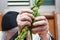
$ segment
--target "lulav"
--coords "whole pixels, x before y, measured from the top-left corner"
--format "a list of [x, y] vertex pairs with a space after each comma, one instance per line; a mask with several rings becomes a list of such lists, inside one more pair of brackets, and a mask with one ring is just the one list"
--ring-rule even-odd
[[[31, 29], [35, 27], [31, 26], [30, 28], [26, 27], [23, 28], [18, 35], [16, 39], [15, 37], [15, 40], [24, 40], [26, 37], [28, 33], [28, 30], [30, 30], [30, 34], [31, 40], [32, 40], [32, 34]], [[39, 14], [38, 10], [40, 6], [43, 2], [45, 0], [34, 0], [34, 3], [32, 7], [31, 8], [31, 9], [33, 12], [34, 17], [40, 16], [40, 12]], [[35, 20], [32, 21], [35, 22]]]

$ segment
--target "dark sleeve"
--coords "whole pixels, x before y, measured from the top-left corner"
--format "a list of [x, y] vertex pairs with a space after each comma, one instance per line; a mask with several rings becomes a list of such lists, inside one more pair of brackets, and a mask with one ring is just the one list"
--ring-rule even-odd
[[17, 25], [16, 18], [19, 13], [14, 11], [10, 11], [8, 12], [3, 16], [2, 21], [2, 31], [6, 31], [11, 29], [15, 27], [17, 27]]
[[9, 39], [12, 40], [16, 40], [14, 39], [18, 36], [18, 32], [17, 32]]
[[[15, 40], [16, 37], [17, 39], [18, 33], [19, 32], [17, 32], [9, 39], [11, 40]], [[23, 39], [26, 40], [26, 39], [27, 38]]]
[[50, 38], [51, 36], [51, 40], [55, 40], [55, 37], [54, 39], [51, 35]]

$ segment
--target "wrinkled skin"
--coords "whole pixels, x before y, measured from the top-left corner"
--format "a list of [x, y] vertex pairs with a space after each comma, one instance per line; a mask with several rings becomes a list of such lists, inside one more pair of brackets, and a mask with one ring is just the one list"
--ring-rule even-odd
[[[31, 26], [32, 25], [36, 27], [37, 28], [33, 28], [32, 31], [35, 35], [37, 33], [41, 36], [42, 40], [49, 40], [49, 38], [47, 36], [49, 28], [48, 22], [45, 16], [42, 16], [34, 17], [32, 12], [33, 11], [29, 10], [25, 9], [27, 10], [23, 10], [18, 14], [17, 19], [17, 23], [20, 30], [27, 25], [27, 26]], [[32, 22], [33, 18], [35, 20], [37, 21], [33, 23]], [[31, 23], [32, 23], [32, 24], [31, 25]]]

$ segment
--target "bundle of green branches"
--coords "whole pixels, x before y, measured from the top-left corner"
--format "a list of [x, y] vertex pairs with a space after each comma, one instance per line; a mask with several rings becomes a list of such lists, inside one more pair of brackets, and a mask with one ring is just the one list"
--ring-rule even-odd
[[[17, 40], [23, 40], [27, 37], [28, 31], [29, 30], [30, 30], [30, 34], [31, 40], [32, 40], [32, 33], [31, 29], [35, 27], [32, 25], [32, 26], [28, 28], [27, 26], [22, 29], [18, 34], [17, 38], [14, 39]], [[40, 13], [38, 11], [39, 8], [43, 2], [43, 0], [34, 0], [34, 3], [32, 7], [31, 8], [31, 9], [33, 12], [34, 17], [40, 16]], [[34, 19], [32, 23], [36, 21]]]

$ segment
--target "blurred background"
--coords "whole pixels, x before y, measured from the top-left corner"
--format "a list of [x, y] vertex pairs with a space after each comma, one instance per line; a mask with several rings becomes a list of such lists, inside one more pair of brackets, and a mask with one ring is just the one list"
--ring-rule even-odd
[[[5, 15], [7, 13], [5, 12], [11, 11], [15, 11], [20, 12], [21, 9], [30, 9], [31, 5], [32, 7], [33, 0], [0, 0], [0, 16], [1, 14]], [[44, 2], [41, 6], [39, 10], [40, 13], [43, 14], [48, 13], [49, 14], [53, 12], [54, 11], [56, 11], [57, 15], [57, 19], [58, 29], [58, 40], [60, 40], [60, 0], [44, 0]], [[1, 34], [2, 34], [2, 33], [1, 32]], [[0, 35], [0, 37], [1, 37], [1, 36]]]

